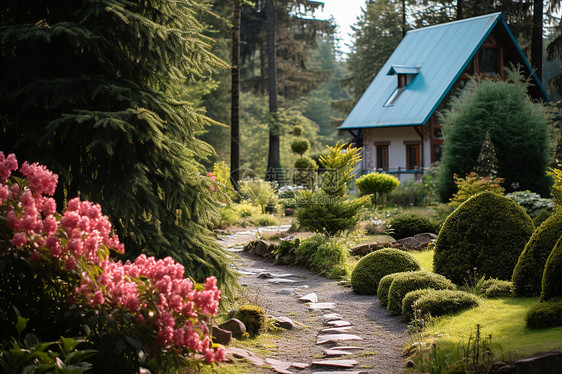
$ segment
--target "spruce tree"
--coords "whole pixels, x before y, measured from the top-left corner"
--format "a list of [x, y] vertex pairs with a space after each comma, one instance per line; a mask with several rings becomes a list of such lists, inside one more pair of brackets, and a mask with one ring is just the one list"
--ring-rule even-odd
[[494, 179], [498, 174], [498, 159], [497, 159], [493, 143], [492, 143], [489, 130], [488, 132], [487, 130], [486, 135], [481, 147], [479, 155], [477, 159], [477, 165], [474, 170], [480, 177]]
[[231, 277], [221, 253], [207, 226], [218, 210], [210, 192], [211, 181], [201, 171], [200, 158], [213, 152], [211, 147], [197, 139], [194, 134], [212, 121], [195, 104], [204, 78], [224, 63], [208, 51], [213, 41], [203, 35], [204, 27], [196, 16], [206, 10], [201, 0], [77, 0], [71, 1], [45, 0], [5, 0], [0, 12], [0, 150], [14, 152], [22, 159], [41, 162], [60, 175], [57, 201], [77, 195], [101, 204], [103, 211], [110, 218], [129, 253], [142, 251], [160, 257], [170, 255], [186, 267], [186, 274], [200, 281], [214, 274], [224, 286]]

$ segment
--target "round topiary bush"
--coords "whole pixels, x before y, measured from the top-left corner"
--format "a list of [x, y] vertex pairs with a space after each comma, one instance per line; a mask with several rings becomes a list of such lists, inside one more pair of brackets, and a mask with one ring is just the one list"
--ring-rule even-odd
[[547, 259], [544, 270], [542, 281], [542, 291], [540, 297], [540, 301], [546, 301], [553, 298], [562, 297], [562, 240], [559, 239]]
[[391, 175], [383, 173], [369, 173], [356, 179], [356, 185], [362, 195], [372, 195], [372, 200], [375, 205], [379, 202], [384, 195], [390, 193], [398, 187], [400, 183], [398, 179]]
[[265, 330], [266, 324], [265, 312], [261, 307], [253, 305], [243, 305], [239, 307], [239, 308], [234, 317], [242, 322], [246, 327], [246, 332], [252, 337], [258, 335]]
[[420, 233], [425, 233], [427, 232], [436, 233], [435, 225], [431, 221], [429, 218], [414, 214], [401, 214], [390, 219], [387, 223], [391, 228], [390, 235], [396, 239], [400, 239], [413, 236]]
[[377, 296], [379, 300], [384, 307], [387, 307], [388, 303], [388, 293], [391, 285], [393, 281], [398, 275], [403, 274], [408, 272], [400, 272], [398, 273], [392, 273], [385, 276], [380, 279], [378, 288], [377, 289]]
[[513, 272], [512, 278], [514, 289], [515, 296], [539, 296], [541, 292], [542, 277], [547, 259], [559, 238], [562, 236], [562, 214], [556, 214], [544, 221], [539, 228], [535, 230], [520, 256]]
[[469, 199], [459, 206], [446, 220], [440, 232], [435, 245], [434, 264], [434, 270], [450, 279], [457, 284], [462, 284], [467, 272], [475, 268], [480, 274], [504, 280], [510, 280], [515, 266], [520, 255], [534, 230], [534, 226], [531, 219], [524, 210], [509, 198], [490, 192], [483, 192]]
[[408, 319], [414, 319], [414, 308], [417, 306], [413, 304], [415, 303], [417, 304], [417, 300], [422, 296], [432, 292], [434, 290], [430, 288], [425, 289], [420, 289], [408, 292], [404, 297], [402, 301], [402, 315]]
[[403, 299], [408, 292], [420, 289], [432, 288], [435, 289], [456, 289], [455, 285], [448, 279], [441, 275], [426, 271], [418, 271], [414, 272], [410, 272], [402, 273], [395, 277], [390, 286], [388, 293], [388, 303], [387, 307], [393, 314], [397, 315], [402, 312], [402, 303]]
[[385, 248], [373, 252], [360, 259], [353, 270], [351, 276], [351, 285], [354, 292], [358, 294], [369, 295], [376, 295], [380, 279], [386, 275], [397, 272], [412, 271], [420, 270], [420, 264], [413, 256], [406, 252], [398, 249], [390, 248]]
[[296, 153], [302, 155], [310, 148], [310, 144], [308, 140], [306, 139], [295, 139], [291, 144], [291, 150]]
[[526, 324], [528, 328], [537, 329], [544, 329], [553, 327], [562, 326], [562, 299], [558, 299], [556, 300], [551, 300], [544, 302], [540, 302], [530, 308], [526, 316]]
[[509, 281], [502, 280], [491, 278], [492, 279], [485, 280], [482, 285], [482, 295], [487, 298], [503, 298], [510, 297], [513, 292], [513, 283]]
[[305, 157], [298, 158], [294, 163], [294, 167], [297, 169], [316, 169], [319, 167], [318, 166], [314, 160], [310, 158], [305, 156]]
[[479, 305], [478, 299], [475, 295], [462, 291], [446, 289], [439, 290], [431, 290], [431, 292], [423, 293], [416, 301], [416, 307], [422, 316], [430, 316], [434, 317], [453, 314], [475, 307]]

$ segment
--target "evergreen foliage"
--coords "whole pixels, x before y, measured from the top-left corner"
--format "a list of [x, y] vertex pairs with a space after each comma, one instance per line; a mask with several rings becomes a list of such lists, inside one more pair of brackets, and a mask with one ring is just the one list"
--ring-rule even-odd
[[491, 278], [490, 279], [483, 281], [481, 287], [482, 295], [487, 298], [506, 298], [511, 296], [513, 292], [513, 282]]
[[542, 289], [540, 297], [540, 301], [545, 301], [556, 298], [562, 298], [562, 241], [559, 239], [547, 259], [544, 269], [542, 280]]
[[452, 282], [443, 276], [438, 274], [422, 270], [420, 271], [401, 273], [397, 276], [393, 280], [388, 291], [388, 303], [387, 307], [393, 314], [397, 315], [402, 312], [402, 303], [403, 299], [408, 292], [420, 289], [432, 288], [435, 289], [447, 289], [451, 290], [456, 288]]
[[169, 0], [133, 2], [123, 0], [101, 1], [79, 0], [70, 2], [13, 0], [4, 2], [0, 12], [0, 116], [0, 148], [29, 160], [41, 162], [60, 175], [57, 201], [76, 195], [100, 203], [130, 252], [142, 250], [158, 257], [171, 256], [184, 265], [188, 273], [200, 281], [211, 275], [216, 275], [222, 288], [233, 280], [219, 248], [207, 227], [217, 211], [210, 189], [212, 182], [201, 175], [200, 158], [213, 152], [211, 147], [196, 138], [194, 134], [212, 122], [196, 104], [200, 80], [225, 64], [209, 51], [211, 40], [203, 35], [204, 28], [196, 16], [206, 9], [199, 0], [173, 1]]
[[385, 276], [380, 279], [378, 288], [377, 289], [377, 297], [382, 305], [386, 308], [388, 304], [388, 295], [390, 287], [395, 278], [399, 276], [409, 272], [399, 272], [397, 273], [391, 273]]
[[532, 101], [527, 94], [528, 82], [523, 81], [518, 70], [508, 72], [509, 81], [495, 81], [491, 80], [473, 81], [468, 85], [462, 97], [453, 98], [448, 109], [442, 112], [442, 121], [446, 138], [438, 181], [439, 194], [443, 202], [448, 200], [454, 192], [453, 175], [465, 175], [474, 169], [479, 152], [487, 130], [494, 144], [498, 162], [498, 169], [505, 180], [505, 186], [508, 192], [517, 189], [527, 189], [538, 192], [544, 197], [548, 194], [549, 182], [544, 174], [547, 164], [547, 128], [543, 105]]
[[532, 329], [545, 329], [555, 327], [562, 326], [562, 298], [557, 300], [552, 300], [535, 304], [528, 312], [526, 316], [526, 326]]
[[523, 209], [510, 199], [490, 192], [484, 192], [473, 197], [462, 204], [447, 218], [440, 232], [435, 245], [434, 264], [434, 271], [447, 277], [457, 284], [462, 284], [467, 275], [476, 268], [480, 274], [505, 280], [510, 280], [515, 266], [520, 255], [534, 230], [534, 226], [530, 218]]
[[[416, 300], [416, 307], [422, 316], [427, 316], [436, 317], [458, 313], [465, 310], [479, 306], [478, 298], [472, 294], [463, 291], [446, 289], [436, 290], [433, 289], [428, 292], [422, 292]], [[408, 305], [406, 302], [406, 297], [403, 298], [402, 314], [407, 317], [411, 315], [407, 313], [403, 313], [408, 310]]]
[[451, 198], [449, 203], [452, 207], [456, 207], [473, 196], [485, 191], [493, 192], [501, 195], [506, 190], [500, 185], [504, 182], [503, 178], [496, 177], [496, 178], [483, 177], [474, 172], [472, 172], [464, 178], [458, 177], [455, 173], [454, 178], [454, 182], [458, 189], [458, 190]]
[[234, 317], [239, 320], [244, 324], [246, 328], [246, 332], [252, 337], [256, 336], [265, 331], [266, 327], [266, 320], [265, 311], [261, 307], [254, 305], [250, 305], [246, 304], [239, 307]]
[[535, 297], [540, 295], [541, 291], [542, 277], [546, 262], [556, 243], [562, 235], [562, 214], [557, 214], [552, 216], [542, 223], [540, 227], [535, 230], [520, 256], [518, 261], [514, 269], [512, 278], [514, 289], [514, 294], [517, 296]]
[[498, 162], [494, 146], [491, 140], [489, 131], [486, 131], [486, 135], [481, 147], [480, 152], [477, 159], [477, 165], [474, 170], [480, 177], [494, 179], [498, 174]]
[[399, 180], [395, 177], [391, 175], [383, 173], [369, 173], [356, 179], [356, 184], [362, 195], [372, 195], [372, 203], [376, 206], [377, 202], [382, 200], [384, 195], [388, 194], [397, 188], [400, 184]]
[[420, 233], [434, 233], [437, 231], [435, 226], [429, 218], [413, 213], [405, 213], [393, 217], [386, 223], [390, 229], [390, 235], [396, 239], [400, 239], [413, 236]]
[[353, 291], [358, 294], [376, 295], [380, 279], [386, 275], [397, 272], [420, 270], [420, 264], [415, 258], [408, 253], [398, 249], [387, 248], [375, 251], [361, 258], [354, 268], [351, 275], [351, 284]]

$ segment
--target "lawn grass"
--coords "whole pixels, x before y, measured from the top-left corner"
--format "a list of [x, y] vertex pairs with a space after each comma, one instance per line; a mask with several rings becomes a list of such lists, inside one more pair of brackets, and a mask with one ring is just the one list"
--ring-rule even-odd
[[407, 252], [410, 254], [420, 262], [420, 265], [422, 270], [433, 271], [433, 260], [434, 250], [432, 249], [433, 250], [411, 251]]
[[538, 298], [509, 298], [505, 299], [482, 299], [479, 307], [466, 311], [455, 316], [443, 317], [433, 320], [425, 332], [426, 336], [437, 337], [437, 342], [450, 343], [457, 343], [466, 342], [468, 338], [474, 331], [477, 324], [481, 326], [481, 334], [486, 337], [492, 334], [492, 342], [501, 346], [501, 351], [495, 353], [499, 358], [511, 360], [517, 358], [530, 356], [534, 354], [556, 350], [562, 350], [562, 327], [539, 330], [528, 329], [525, 325], [525, 316], [530, 307], [538, 302]]

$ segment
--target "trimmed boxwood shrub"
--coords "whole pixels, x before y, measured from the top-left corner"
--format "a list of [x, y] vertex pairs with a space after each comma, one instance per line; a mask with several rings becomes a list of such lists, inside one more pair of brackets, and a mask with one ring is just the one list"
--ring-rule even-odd
[[261, 307], [253, 305], [241, 305], [238, 309], [234, 317], [239, 320], [244, 324], [246, 328], [246, 332], [252, 337], [258, 335], [265, 330], [266, 324], [265, 312]]
[[522, 252], [514, 269], [512, 278], [515, 296], [539, 296], [541, 292], [542, 277], [547, 259], [559, 238], [562, 236], [562, 214], [557, 214], [552, 216], [542, 223], [540, 227], [533, 233], [529, 241]]
[[553, 298], [562, 297], [562, 240], [559, 239], [554, 247], [547, 260], [545, 266], [542, 281], [542, 291], [540, 297], [540, 301], [545, 301]]
[[380, 279], [386, 275], [393, 273], [407, 271], [413, 271], [420, 270], [420, 264], [413, 256], [406, 252], [398, 249], [390, 248], [385, 248], [373, 252], [360, 259], [353, 270], [351, 276], [351, 285], [354, 292], [358, 294], [371, 295], [376, 295]]
[[408, 292], [420, 289], [432, 288], [435, 289], [456, 289], [455, 285], [448, 279], [441, 275], [426, 271], [418, 271], [414, 272], [410, 272], [402, 273], [395, 277], [390, 286], [388, 293], [388, 303], [387, 308], [394, 314], [400, 314], [402, 311], [402, 302], [404, 297]]
[[387, 223], [391, 229], [390, 235], [396, 239], [400, 239], [413, 236], [420, 233], [425, 233], [427, 232], [436, 233], [435, 225], [431, 221], [429, 218], [410, 213], [411, 214], [400, 214], [390, 219]]
[[380, 279], [378, 288], [377, 289], [377, 296], [379, 300], [384, 307], [387, 307], [388, 303], [388, 293], [391, 285], [393, 281], [398, 275], [403, 274], [408, 272], [400, 272], [398, 273], [392, 273], [385, 276]]
[[485, 280], [482, 285], [482, 295], [487, 298], [505, 298], [511, 296], [513, 292], [513, 283], [509, 281], [502, 280], [491, 278], [492, 279]]
[[478, 298], [474, 295], [463, 291], [446, 289], [439, 290], [432, 290], [428, 293], [425, 293], [418, 298], [416, 302], [416, 308], [420, 310], [422, 316], [430, 315], [434, 317], [453, 314], [478, 306], [479, 304]]
[[483, 192], [469, 199], [459, 206], [446, 220], [436, 241], [434, 259], [434, 270], [450, 279], [457, 284], [462, 284], [467, 272], [475, 268], [480, 274], [504, 280], [510, 280], [515, 266], [520, 255], [534, 230], [533, 222], [524, 209], [508, 198], [491, 192]]
[[555, 299], [544, 302], [540, 302], [533, 306], [528, 312], [526, 316], [526, 324], [528, 328], [537, 329], [544, 329], [553, 327], [562, 326], [562, 299]]
[[402, 301], [402, 315], [408, 319], [412, 319], [414, 314], [413, 311], [414, 303], [422, 296], [432, 292], [434, 290], [430, 288], [425, 289], [420, 289], [408, 292], [404, 297]]

